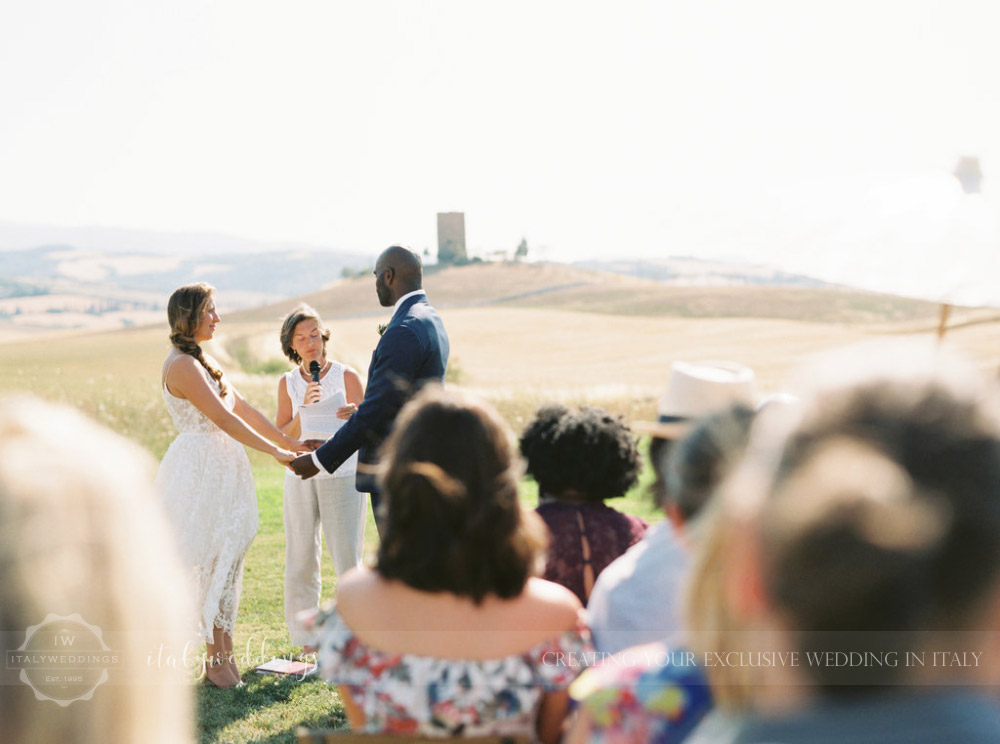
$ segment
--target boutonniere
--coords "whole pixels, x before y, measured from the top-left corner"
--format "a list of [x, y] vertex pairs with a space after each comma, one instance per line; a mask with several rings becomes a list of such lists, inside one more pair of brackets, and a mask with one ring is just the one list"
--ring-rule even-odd
[[382, 336], [386, 330], [388, 326], [387, 324], [378, 324], [377, 328], [378, 336]]

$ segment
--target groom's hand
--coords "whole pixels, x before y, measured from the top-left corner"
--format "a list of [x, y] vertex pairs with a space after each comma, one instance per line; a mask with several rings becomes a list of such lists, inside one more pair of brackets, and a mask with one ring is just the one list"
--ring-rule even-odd
[[305, 479], [311, 478], [319, 473], [319, 470], [313, 461], [311, 454], [307, 453], [299, 456], [292, 460], [289, 466], [300, 478]]

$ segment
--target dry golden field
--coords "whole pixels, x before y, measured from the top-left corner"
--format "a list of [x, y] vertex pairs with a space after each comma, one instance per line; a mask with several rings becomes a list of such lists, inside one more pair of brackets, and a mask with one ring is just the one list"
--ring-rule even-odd
[[[756, 369], [761, 395], [782, 390], [793, 370], [814, 353], [863, 341], [904, 336], [935, 344], [939, 308], [932, 303], [847, 290], [746, 286], [722, 287], [681, 287], [553, 265], [498, 265], [453, 268], [427, 276], [425, 283], [431, 300], [441, 312], [452, 343], [452, 382], [494, 401], [515, 428], [542, 401], [555, 398], [572, 403], [589, 401], [638, 419], [652, 415], [665, 385], [672, 360], [740, 360]], [[364, 373], [377, 340], [376, 325], [388, 321], [389, 310], [377, 306], [371, 278], [337, 282], [322, 292], [302, 298], [320, 311], [333, 331], [333, 355]], [[953, 309], [945, 343], [960, 348], [992, 369], [1000, 367], [1000, 311]], [[281, 358], [276, 337], [281, 319], [296, 302], [287, 302], [234, 314], [226, 331], [230, 339], [242, 338], [258, 361]]]
[[[679, 287], [549, 265], [482, 265], [431, 273], [425, 282], [432, 302], [441, 310], [452, 343], [450, 382], [493, 401], [516, 429], [545, 399], [595, 403], [636, 419], [652, 416], [673, 360], [729, 359], [744, 362], [756, 370], [761, 395], [782, 390], [793, 370], [813, 353], [865, 340], [905, 336], [934, 344], [938, 308], [929, 303], [850, 291], [756, 287]], [[159, 453], [172, 431], [159, 398], [159, 368], [168, 346], [165, 322], [141, 328], [93, 333], [46, 335], [0, 344], [0, 391], [28, 391], [76, 405]], [[279, 323], [294, 301], [226, 315], [224, 295], [219, 297], [224, 322], [210, 348], [245, 395], [262, 410], [273, 411], [278, 370], [284, 368], [278, 341]], [[378, 306], [370, 277], [334, 283], [326, 290], [304, 298], [320, 310], [333, 332], [332, 354], [364, 373], [378, 338], [376, 326], [388, 320], [389, 310]], [[1000, 312], [989, 310], [955, 310], [944, 342], [965, 351], [991, 370], [1000, 369]]]

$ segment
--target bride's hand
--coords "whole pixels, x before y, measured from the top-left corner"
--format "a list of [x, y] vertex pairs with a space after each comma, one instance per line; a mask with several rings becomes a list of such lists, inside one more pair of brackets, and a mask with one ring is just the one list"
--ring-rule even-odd
[[279, 448], [272, 454], [281, 465], [287, 466], [296, 457], [296, 453], [294, 452]]

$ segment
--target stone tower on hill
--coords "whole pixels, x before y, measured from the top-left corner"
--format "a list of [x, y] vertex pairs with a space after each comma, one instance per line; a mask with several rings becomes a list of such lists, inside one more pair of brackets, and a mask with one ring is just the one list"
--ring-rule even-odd
[[464, 213], [460, 212], [437, 213], [438, 253], [438, 263], [443, 264], [463, 264], [467, 262]]

